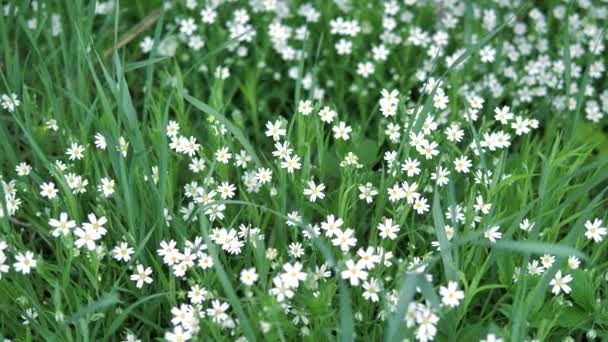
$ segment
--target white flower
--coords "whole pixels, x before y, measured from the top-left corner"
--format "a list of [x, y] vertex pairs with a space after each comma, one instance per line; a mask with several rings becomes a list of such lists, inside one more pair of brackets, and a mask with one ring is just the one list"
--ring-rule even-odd
[[116, 260], [128, 262], [130, 259], [131, 261], [131, 256], [134, 252], [133, 248], [129, 247], [127, 243], [125, 242], [121, 242], [120, 245], [116, 245], [113, 250], [113, 256]]
[[441, 286], [440, 289], [440, 295], [442, 296], [442, 300], [443, 304], [450, 307], [454, 307], [458, 306], [460, 302], [464, 297], [464, 292], [458, 289], [458, 283], [454, 281], [450, 281], [447, 287]]
[[232, 155], [229, 151], [227, 147], [222, 147], [216, 151], [215, 156], [217, 161], [223, 164], [227, 164], [230, 159], [231, 159]]
[[359, 262], [355, 263], [352, 259], [349, 259], [345, 265], [347, 269], [341, 272], [342, 279], [349, 279], [351, 286], [356, 286], [360, 284], [360, 280], [366, 280], [368, 273], [364, 269], [363, 263]]
[[[379, 100], [380, 110], [384, 117], [391, 117], [396, 115], [397, 108], [399, 100], [399, 93], [396, 89], [389, 92], [386, 88], [381, 91], [382, 98]], [[373, 68], [372, 71], [373, 73]]]
[[318, 114], [323, 122], [326, 123], [331, 123], [337, 115], [335, 111], [330, 108], [326, 106], [321, 109]]
[[64, 236], [68, 234], [71, 229], [76, 227], [75, 221], [68, 219], [67, 213], [63, 212], [60, 215], [59, 220], [55, 219], [50, 219], [48, 224], [55, 228], [52, 232], [52, 235], [55, 237], [62, 235]]
[[572, 281], [572, 276], [570, 275], [562, 276], [561, 270], [558, 270], [553, 279], [551, 280], [550, 285], [554, 286], [553, 287], [551, 292], [557, 295], [562, 291], [567, 294], [571, 292], [571, 287], [567, 284]]
[[267, 122], [266, 125], [267, 131], [265, 132], [266, 136], [271, 137], [272, 137], [274, 141], [279, 141], [280, 137], [285, 135], [286, 134], [286, 130], [282, 128], [281, 129], [282, 124], [280, 120], [276, 120], [274, 123], [270, 122]]
[[291, 288], [297, 288], [300, 281], [304, 281], [306, 278], [306, 273], [302, 272], [302, 264], [298, 262], [293, 264], [287, 263], [283, 265], [283, 269], [284, 273], [282, 273], [281, 278], [285, 286]]
[[[410, 184], [406, 181], [404, 181], [401, 186], [403, 191], [403, 197], [405, 197], [408, 204], [410, 204], [414, 203], [416, 199], [417, 199], [421, 196], [420, 195], [417, 191], [418, 185], [415, 181]], [[426, 203], [426, 199], [424, 202]]]
[[329, 215], [326, 220], [326, 221], [321, 223], [321, 228], [325, 231], [325, 235], [328, 237], [333, 237], [343, 224], [343, 220], [341, 218], [335, 219], [334, 215]]
[[23, 274], [29, 274], [32, 269], [36, 268], [37, 264], [37, 260], [34, 258], [34, 254], [30, 251], [26, 251], [25, 253], [20, 253], [15, 256], [16, 262], [13, 264], [14, 270]]
[[393, 220], [389, 218], [386, 218], [383, 223], [379, 223], [377, 229], [378, 227], [380, 237], [384, 239], [388, 237], [391, 241], [397, 238], [396, 234], [399, 230], [400, 226], [397, 224], [393, 224]]
[[487, 335], [485, 339], [480, 340], [480, 342], [503, 342], [503, 339], [499, 337], [494, 334], [491, 333]]
[[364, 299], [369, 300], [373, 302], [378, 302], [379, 298], [378, 294], [380, 291], [380, 287], [376, 278], [372, 278], [368, 281], [364, 281], [363, 285], [362, 286], [364, 289], [363, 295]]
[[230, 306], [226, 303], [223, 303], [218, 300], [213, 300], [212, 303], [212, 307], [207, 309], [207, 315], [211, 317], [213, 321], [217, 323], [225, 320], [228, 319], [228, 314], [227, 316], [226, 312]]
[[494, 110], [495, 116], [495, 120], [500, 122], [501, 124], [505, 125], [509, 122], [508, 121], [513, 119], [514, 115], [510, 112], [510, 108], [507, 106], [503, 106], [502, 108], [496, 107]]
[[248, 268], [250, 269], [245, 269], [241, 271], [240, 278], [241, 282], [246, 285], [248, 286], [252, 286], [258, 279], [258, 275], [256, 272], [255, 268]]
[[421, 171], [419, 167], [420, 163], [418, 160], [414, 159], [407, 158], [403, 164], [401, 166], [401, 171], [406, 172], [408, 177], [412, 177], [412, 176], [420, 174], [420, 170]]
[[20, 162], [15, 169], [19, 177], [27, 176], [31, 173], [32, 169], [32, 167], [28, 164], [24, 162]]
[[107, 147], [107, 143], [106, 139], [102, 134], [98, 133], [96, 133], [95, 136], [95, 145], [98, 149], [103, 150], [105, 150]]
[[415, 199], [415, 201], [413, 207], [417, 214], [421, 215], [429, 211], [430, 206], [426, 203], [429, 201], [425, 198], [420, 196]]
[[91, 251], [96, 248], [96, 240], [99, 240], [101, 237], [97, 230], [91, 227], [81, 228], [75, 228], [74, 235], [78, 238], [75, 242], [75, 246], [78, 248], [82, 248], [84, 246]]
[[405, 191], [402, 188], [402, 187], [397, 183], [393, 185], [393, 187], [387, 189], [388, 195], [389, 197], [389, 201], [394, 202], [403, 199], [406, 195]]
[[357, 64], [357, 74], [364, 78], [367, 78], [375, 72], [375, 67], [373, 63], [368, 61], [369, 62], [362, 62]]
[[299, 103], [298, 108], [298, 112], [305, 116], [308, 116], [312, 111], [313, 110], [312, 103], [310, 100], [301, 100]]
[[102, 193], [103, 193], [104, 197], [110, 197], [115, 191], [115, 182], [114, 180], [107, 177], [105, 177], [101, 179], [101, 183], [98, 187], [98, 191]]
[[194, 312], [192, 306], [186, 304], [182, 304], [178, 307], [174, 307], [171, 309], [171, 313], [173, 316], [171, 323], [176, 326], [179, 325], [185, 326], [184, 325], [191, 321], [194, 316]]
[[437, 166], [436, 172], [431, 173], [431, 179], [436, 181], [437, 185], [440, 187], [445, 185], [449, 183], [449, 179], [448, 177], [450, 173], [450, 171], [445, 169], [441, 166]]
[[603, 238], [607, 233], [607, 228], [602, 227], [602, 221], [598, 218], [594, 218], [596, 219], [592, 222], [589, 220], [585, 222], [585, 226], [586, 230], [585, 235], [588, 239], [592, 240], [597, 243], [602, 242]]
[[348, 127], [345, 122], [341, 121], [338, 125], [334, 126], [332, 129], [334, 133], [334, 138], [337, 139], [341, 139], [345, 141], [349, 140], [349, 135], [352, 131], [352, 129], [349, 125]]
[[356, 245], [357, 240], [354, 236], [354, 231], [348, 227], [347, 229], [343, 231], [338, 229], [335, 233], [335, 237], [332, 241], [334, 246], [339, 246], [343, 252], [347, 252], [350, 248]]
[[439, 154], [439, 150], [437, 149], [438, 145], [438, 143], [434, 141], [429, 141], [425, 139], [421, 142], [421, 144], [417, 147], [417, 151], [424, 156], [428, 160], [432, 159], [433, 157], [438, 155]]
[[153, 279], [148, 276], [152, 274], [152, 270], [150, 267], [144, 268], [144, 266], [140, 264], [138, 264], [136, 268], [136, 273], [132, 274], [129, 278], [133, 281], [136, 281], [136, 285], [137, 289], [142, 287], [144, 283], [149, 284], [153, 282]]
[[294, 156], [287, 156], [281, 163], [281, 168], [286, 168], [288, 172], [289, 173], [293, 173], [295, 169], [296, 170], [299, 170], [301, 167], [300, 158], [296, 155], [292, 155]]
[[43, 183], [40, 187], [40, 195], [49, 199], [53, 199], [56, 198], [58, 191], [55, 187], [55, 184], [52, 182], [46, 182], [48, 183]]
[[537, 275], [541, 274], [545, 271], [544, 267], [540, 266], [538, 260], [533, 260], [532, 262], [528, 263], [527, 267], [528, 271], [531, 275]]
[[439, 110], [443, 110], [446, 109], [449, 102], [449, 98], [445, 93], [442, 88], [437, 88], [437, 89], [433, 98], [434, 103], [434, 107]]
[[544, 254], [541, 258], [540, 256], [540, 260], [544, 268], [547, 269], [551, 267], [555, 261], [555, 257], [551, 255], [547, 254]]
[[534, 223], [529, 221], [530, 220], [526, 218], [519, 224], [519, 228], [525, 231], [525, 232], [529, 232], [534, 226]]
[[81, 145], [76, 144], [78, 143], [72, 143], [70, 148], [67, 149], [66, 154], [69, 156], [69, 160], [79, 160], [83, 158], [84, 156], [84, 147]]
[[315, 184], [314, 180], [310, 180], [307, 184], [308, 184], [308, 188], [304, 189], [303, 195], [308, 196], [311, 202], [315, 202], [318, 197], [318, 199], [322, 199], [326, 196], [323, 192], [326, 188], [324, 184], [322, 182], [318, 185]]
[[101, 235], [105, 235], [107, 231], [104, 227], [104, 226], [107, 222], [106, 216], [102, 216], [98, 218], [94, 215], [96, 214], [90, 213], [87, 217], [89, 221], [88, 223], [83, 223], [82, 226], [84, 228], [91, 228], [95, 231], [99, 233]]
[[207, 254], [205, 253], [200, 253], [199, 255], [198, 266], [200, 267], [204, 270], [209, 268], [213, 266], [213, 258]]
[[270, 291], [276, 298], [278, 302], [282, 302], [286, 299], [284, 298], [291, 299], [294, 295], [295, 293], [293, 292], [289, 286], [287, 286], [283, 280], [281, 276], [273, 278], [273, 282], [274, 286]]
[[490, 242], [494, 243], [498, 240], [502, 238], [502, 233], [499, 231], [500, 227], [498, 226], [493, 226], [484, 231], [484, 237], [490, 241]]
[[208, 292], [205, 288], [201, 288], [199, 285], [193, 285], [188, 293], [188, 297], [193, 304], [200, 304], [204, 301], [208, 294]]
[[455, 160], [454, 161], [455, 170], [460, 173], [467, 173], [469, 172], [472, 165], [471, 161], [465, 156], [461, 156]]
[[572, 269], [578, 269], [580, 265], [580, 260], [575, 256], [570, 256], [568, 259], [568, 266]]
[[480, 58], [482, 63], [490, 63], [494, 61], [495, 57], [495, 50], [490, 46], [486, 46], [480, 51], [479, 52]]
[[10, 269], [10, 266], [6, 264], [7, 259], [5, 254], [0, 250], [0, 280], [2, 277], [2, 273], [8, 273]]
[[186, 35], [190, 35], [196, 30], [197, 26], [193, 18], [186, 18], [188, 19], [181, 20], [180, 23], [180, 32], [186, 34]]
[[453, 125], [446, 129], [445, 133], [448, 140], [448, 141], [453, 142], [460, 142], [462, 139], [464, 135], [464, 131], [460, 129], [459, 125], [454, 124]]
[[184, 328], [180, 325], [176, 326], [172, 332], [166, 332], [164, 338], [169, 342], [184, 342], [190, 340], [192, 337], [192, 333], [189, 329], [184, 330]]
[[364, 200], [365, 200], [366, 203], [371, 204], [373, 201], [373, 197], [377, 195], [378, 191], [371, 185], [373, 184], [369, 182], [364, 185], [362, 185], [358, 186], [359, 192], [360, 192], [359, 197], [359, 199]]
[[227, 182], [222, 182], [220, 186], [217, 188], [217, 192], [219, 193], [221, 198], [225, 200], [226, 199], [232, 198], [235, 194], [236, 187], [234, 185]]
[[151, 52], [154, 45], [154, 41], [150, 36], [146, 36], [139, 44], [139, 46], [141, 50], [143, 53], [147, 53]]
[[255, 180], [261, 184], [265, 184], [270, 182], [272, 178], [272, 171], [269, 169], [265, 168], [261, 168], [259, 169], [258, 169], [255, 175]]
[[476, 198], [476, 203], [474, 204], [474, 208], [476, 212], [482, 211], [481, 212], [486, 215], [490, 212], [492, 205], [491, 203], [484, 203], [483, 197], [479, 194]]
[[117, 148], [117, 149], [121, 154], [124, 157], [126, 157], [128, 152], [129, 144], [130, 143], [126, 141], [124, 137], [120, 136], [122, 137], [119, 137], [119, 144]]
[[420, 341], [429, 341], [433, 340], [437, 332], [436, 324], [438, 323], [439, 317], [432, 312], [430, 308], [423, 307], [416, 312], [415, 316], [416, 322], [418, 326], [416, 330], [416, 338]]
[[357, 254], [360, 258], [359, 262], [367, 269], [370, 270], [377, 264], [381, 261], [380, 255], [376, 254], [374, 249], [372, 246], [368, 246], [367, 249], [361, 248], [358, 250]]
[[20, 102], [16, 94], [14, 93], [13, 93], [9, 95], [5, 94], [4, 93], [1, 97], [0, 95], [0, 100], [2, 107], [3, 108], [12, 113], [16, 108], [20, 106]]

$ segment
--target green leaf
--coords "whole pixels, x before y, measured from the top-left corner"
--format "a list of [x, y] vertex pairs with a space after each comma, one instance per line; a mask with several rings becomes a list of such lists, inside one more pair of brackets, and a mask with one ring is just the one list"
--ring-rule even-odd
[[473, 324], [468, 324], [464, 325], [460, 331], [459, 330], [458, 337], [454, 340], [459, 341], [479, 341], [486, 336], [486, 330], [483, 323], [477, 323]]
[[576, 270], [571, 273], [573, 279], [570, 285], [572, 289], [570, 296], [573, 300], [573, 301], [584, 309], [589, 312], [593, 312], [596, 304], [595, 297], [595, 288], [591, 277], [588, 272], [581, 270]]
[[377, 141], [368, 138], [364, 138], [355, 143], [354, 149], [350, 150], [359, 158], [359, 162], [367, 166], [372, 166], [376, 160], [378, 153], [379, 147]]
[[399, 298], [396, 310], [389, 317], [387, 325], [385, 329], [384, 342], [394, 341], [400, 341], [403, 334], [403, 319], [410, 302], [415, 294], [417, 285], [419, 281], [420, 275], [419, 273], [406, 273], [403, 278], [399, 294]]
[[432, 211], [435, 231], [440, 247], [440, 253], [446, 275], [446, 279], [451, 280], [457, 280], [457, 272], [454, 266], [453, 258], [451, 252], [451, 247], [445, 230], [445, 226], [443, 218], [443, 214], [440, 203], [438, 189], [435, 189]]
[[583, 325], [591, 318], [590, 315], [579, 308], [575, 307], [567, 307], [561, 311], [558, 315], [556, 322], [557, 325], [563, 327], [571, 329], [576, 327], [580, 327]]
[[70, 317], [66, 319], [66, 323], [72, 323], [86, 317], [88, 314], [95, 313], [108, 307], [120, 302], [118, 295], [115, 293], [111, 293], [105, 295], [93, 303], [82, 308]]
[[497, 249], [504, 249], [524, 253], [540, 255], [548, 253], [557, 256], [567, 257], [576, 256], [587, 261], [588, 257], [585, 254], [573, 248], [566, 245], [562, 245], [550, 243], [531, 241], [500, 240], [493, 244], [485, 243], [485, 244]]
[[354, 326], [352, 308], [351, 296], [350, 291], [348, 287], [343, 280], [340, 280], [340, 288], [339, 292], [340, 304], [340, 308], [339, 312], [340, 316], [340, 340], [344, 342], [348, 341], [352, 341], [354, 336]]

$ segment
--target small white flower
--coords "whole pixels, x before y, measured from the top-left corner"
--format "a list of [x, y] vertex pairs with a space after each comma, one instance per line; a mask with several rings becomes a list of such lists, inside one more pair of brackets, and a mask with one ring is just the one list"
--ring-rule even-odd
[[286, 133], [286, 129], [281, 128], [282, 124], [281, 120], [277, 120], [273, 123], [271, 122], [267, 122], [266, 125], [267, 131], [265, 132], [266, 136], [271, 137], [272, 137], [274, 141], [279, 141], [280, 137], [285, 135]]
[[461, 156], [455, 160], [454, 161], [455, 170], [460, 173], [465, 173], [465, 174], [469, 172], [472, 165], [471, 161], [465, 156]]
[[248, 268], [250, 269], [245, 269], [241, 271], [240, 278], [241, 282], [246, 285], [248, 286], [252, 286], [258, 279], [258, 275], [256, 272], [255, 268]]
[[40, 195], [49, 199], [53, 199], [56, 198], [58, 191], [55, 187], [55, 184], [52, 182], [46, 182], [48, 183], [43, 183], [40, 187]]
[[454, 281], [450, 281], [447, 287], [441, 286], [440, 289], [440, 295], [442, 296], [442, 300], [443, 304], [450, 307], [454, 307], [458, 306], [460, 302], [464, 297], [464, 292], [458, 289], [458, 283]]
[[553, 279], [551, 280], [550, 285], [553, 286], [552, 291], [555, 295], [557, 295], [562, 291], [567, 294], [571, 292], [571, 287], [567, 284], [572, 281], [572, 277], [573, 276], [569, 275], [562, 276], [562, 274], [561, 270], [558, 270]]
[[569, 268], [574, 270], [579, 268], [580, 264], [580, 260], [575, 256], [570, 256], [568, 259], [568, 264]]
[[116, 245], [113, 250], [113, 256], [116, 260], [120, 261], [124, 261], [127, 262], [131, 260], [131, 256], [134, 252], [133, 248], [129, 247], [127, 243], [125, 242], [121, 242], [120, 245]]
[[308, 196], [310, 201], [314, 203], [317, 199], [322, 199], [326, 196], [323, 192], [326, 188], [324, 184], [322, 183], [316, 185], [313, 179], [307, 182], [308, 188], [304, 189], [303, 195]]
[[16, 262], [13, 264], [14, 270], [23, 274], [29, 274], [32, 269], [36, 268], [37, 264], [37, 260], [34, 258], [34, 254], [29, 251], [24, 252], [26, 253], [18, 253], [15, 257]]
[[386, 218], [383, 223], [379, 223], [377, 229], [378, 227], [379, 234], [381, 238], [386, 239], [384, 238], [388, 238], [391, 240], [393, 240], [397, 238], [397, 234], [396, 234], [399, 230], [400, 226], [397, 224], [393, 224], [393, 220], [389, 218]]
[[306, 278], [306, 273], [302, 272], [302, 264], [298, 262], [293, 264], [287, 263], [283, 265], [283, 269], [284, 273], [282, 273], [281, 278], [285, 286], [291, 288], [297, 288], [300, 281], [304, 281]]
[[355, 286], [359, 285], [360, 281], [365, 280], [368, 274], [361, 262], [356, 263], [351, 259], [346, 262], [346, 270], [342, 271], [341, 275], [343, 279], [349, 279], [351, 286]]
[[144, 268], [144, 266], [140, 264], [139, 263], [136, 267], [136, 273], [132, 274], [129, 278], [133, 281], [136, 281], [136, 287], [139, 288], [143, 287], [144, 283], [149, 284], [153, 282], [153, 279], [149, 276], [152, 274], [152, 270], [150, 267]]
[[490, 242], [494, 243], [498, 240], [502, 238], [502, 233], [499, 231], [500, 227], [498, 226], [494, 226], [489, 228], [484, 232], [484, 237], [490, 241]]
[[100, 180], [102, 184], [98, 185], [98, 191], [102, 193], [106, 198], [111, 196], [115, 191], [115, 182], [114, 180], [107, 177], [105, 177]]
[[597, 243], [602, 242], [603, 238], [607, 233], [607, 228], [602, 226], [602, 222], [599, 218], [595, 218], [593, 222], [589, 220], [585, 222], [585, 226], [586, 230], [585, 235], [589, 240], [592, 240]]
[[352, 129], [349, 125], [348, 127], [345, 122], [341, 121], [338, 125], [334, 126], [332, 129], [334, 133], [334, 138], [337, 139], [341, 139], [345, 141], [349, 140], [349, 136], [352, 131]]
[[52, 236], [57, 237], [61, 235], [65, 236], [69, 234], [70, 230], [76, 227], [75, 221], [68, 219], [67, 213], [63, 212], [60, 215], [59, 220], [55, 219], [50, 219], [48, 224], [55, 228], [52, 232]]
[[12, 113], [16, 108], [20, 106], [20, 102], [16, 94], [14, 93], [8, 95], [3, 93], [0, 97], [0, 102], [2, 106], [2, 108]]
[[313, 110], [312, 103], [310, 100], [303, 100], [299, 102], [298, 108], [298, 112], [305, 116], [308, 116], [312, 111]]
[[84, 156], [84, 148], [83, 146], [76, 143], [72, 143], [70, 147], [70, 148], [67, 149], [66, 153], [69, 157], [69, 160], [79, 160], [83, 158]]

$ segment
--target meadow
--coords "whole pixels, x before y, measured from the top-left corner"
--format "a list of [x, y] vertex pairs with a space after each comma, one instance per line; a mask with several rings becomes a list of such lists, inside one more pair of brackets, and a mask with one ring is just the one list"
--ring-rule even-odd
[[166, 0], [7, 0], [0, 2], [0, 339], [7, 341], [129, 341], [557, 341], [608, 340], [608, 105], [607, 44], [608, 0]]

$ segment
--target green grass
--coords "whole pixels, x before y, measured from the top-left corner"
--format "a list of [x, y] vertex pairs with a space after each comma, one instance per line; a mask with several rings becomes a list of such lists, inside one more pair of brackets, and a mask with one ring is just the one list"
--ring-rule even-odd
[[[373, 61], [371, 49], [381, 43], [383, 2], [351, 0], [352, 10], [344, 11], [332, 1], [289, 2], [293, 14], [306, 2], [320, 11], [319, 21], [306, 23], [300, 15], [281, 21], [294, 29], [307, 25], [306, 39], [289, 39], [291, 48], [307, 52], [286, 61], [276, 50], [267, 32], [276, 14], [255, 11], [242, 0], [220, 5], [215, 24], [201, 22], [202, 3], [193, 11], [181, 0], [166, 8], [158, 1], [116, 1], [107, 14], [96, 14], [94, 1], [38, 1], [46, 7], [35, 10], [24, 0], [8, 2], [20, 10], [0, 17], [0, 95], [15, 93], [21, 103], [13, 110], [0, 110], [0, 257], [0, 336], [16, 341], [119, 341], [132, 334], [143, 341], [167, 340], [174, 329], [172, 309], [191, 303], [187, 292], [196, 284], [208, 290], [207, 299], [189, 309], [202, 313], [191, 332], [194, 340], [290, 341], [295, 340], [388, 341], [415, 340], [424, 311], [436, 316], [434, 340], [478, 341], [492, 334], [509, 341], [608, 339], [607, 237], [595, 242], [585, 236], [593, 219], [608, 221], [608, 140], [605, 117], [591, 121], [589, 106], [594, 102], [605, 115], [608, 100], [606, 71], [595, 76], [593, 62], [608, 63], [606, 54], [595, 51], [598, 41], [605, 42], [606, 2], [592, 1], [589, 9], [576, 2], [521, 3], [509, 8], [490, 1], [466, 1], [461, 7], [425, 3], [400, 6], [394, 31], [404, 42], [386, 45], [391, 52], [385, 61]], [[95, 251], [75, 247], [75, 231], [57, 238], [49, 222], [64, 213], [81, 228], [91, 213], [109, 220]], [[364, 288], [341, 277], [348, 260], [360, 260], [357, 251], [371, 246], [380, 257], [376, 266], [366, 272], [381, 283], [378, 302], [364, 299]], [[157, 252], [162, 242], [173, 240], [182, 254], [187, 246], [211, 258], [212, 267], [193, 266], [180, 278]], [[166, 38], [181, 31], [177, 19], [193, 17], [206, 44], [196, 52], [181, 41], [174, 56], [162, 53]], [[345, 251], [324, 233], [308, 239], [311, 224], [320, 226], [330, 214], [345, 221], [340, 229], [353, 228], [356, 244]], [[281, 302], [272, 290], [285, 265], [300, 262], [308, 278], [293, 289], [294, 297]], [[266, 135], [266, 124], [279, 120], [286, 132], [279, 142], [287, 142], [302, 166], [292, 174], [280, 165], [285, 159], [273, 155], [276, 141]], [[415, 25], [432, 34], [445, 29], [449, 36], [444, 55], [430, 55], [428, 48], [409, 43]], [[510, 107], [515, 116], [538, 120], [540, 126], [523, 135], [494, 119], [494, 108]], [[426, 211], [417, 214], [415, 201], [392, 201], [387, 190], [406, 181], [417, 183], [418, 198], [426, 199]], [[259, 228], [239, 238], [241, 251], [232, 254], [216, 241], [216, 228], [239, 231], [241, 225]], [[193, 156], [174, 151], [168, 129], [171, 121], [179, 123], [179, 136], [195, 138], [200, 147]], [[352, 37], [330, 34], [330, 19], [355, 19], [366, 31]], [[550, 61], [547, 84], [526, 85], [531, 66], [545, 55]], [[425, 138], [438, 144], [438, 155], [428, 159], [413, 145], [411, 135], [426, 131]], [[395, 116], [383, 116], [381, 89], [400, 91]], [[232, 36], [227, 26], [240, 8], [246, 8], [251, 28]], [[558, 271], [572, 276], [571, 293], [552, 294], [550, 283]], [[502, 130], [510, 134], [510, 147], [490, 150], [484, 135]], [[445, 306], [441, 290], [453, 281], [464, 294], [456, 307]], [[18, 254], [32, 251], [38, 264], [27, 275], [14, 267]], [[138, 265], [151, 268], [153, 282], [140, 288], [130, 278]], [[215, 299], [228, 305], [228, 318], [218, 324], [207, 312]], [[251, 191], [247, 176], [262, 169], [272, 170], [272, 179]], [[527, 273], [528, 265], [548, 253], [556, 260], [539, 275]], [[237, 187], [235, 197], [203, 198], [225, 181]], [[381, 238], [378, 226], [387, 217], [400, 226], [395, 239]], [[325, 185], [324, 197], [313, 201], [303, 194], [310, 180]], [[124, 241], [134, 250], [129, 261], [114, 260], [111, 249]], [[85, 193], [75, 193], [65, 176], [71, 172], [88, 180]], [[464, 118], [473, 107], [467, 96], [473, 90], [484, 102], [473, 122]], [[420, 173], [410, 178], [399, 168], [408, 157], [419, 160]], [[353, 129], [348, 140], [335, 139], [332, 127], [342, 121]], [[52, 200], [40, 196], [40, 184], [53, 181], [60, 193]], [[465, 135], [461, 142], [447, 140], [444, 130], [457, 123]], [[370, 203], [359, 197], [359, 187], [370, 182], [378, 192]], [[115, 192], [106, 198], [97, 188], [105, 176], [115, 181]], [[353, 54], [339, 55], [334, 45], [343, 37], [353, 42]], [[74, 142], [85, 147], [82, 160], [69, 160], [66, 151]], [[473, 163], [469, 173], [459, 173], [452, 162], [463, 155]], [[9, 185], [13, 179], [20, 206], [9, 215]], [[259, 279], [250, 287], [240, 279], [241, 271], [254, 267]], [[376, 69], [367, 79], [357, 73], [357, 63], [372, 61]], [[317, 114], [327, 106], [338, 113], [332, 124], [323, 123]], [[514, 61], [507, 44], [534, 45]], [[438, 184], [433, 175], [438, 165], [451, 171], [446, 184]], [[483, 64], [480, 53], [487, 45], [497, 49], [494, 62]], [[458, 16], [458, 24], [447, 30], [439, 20], [446, 12]], [[485, 28], [483, 10], [496, 10], [497, 21], [493, 28]], [[502, 235], [495, 243], [484, 236], [486, 229], [497, 225]], [[393, 142], [386, 131], [388, 124], [399, 124], [400, 137]], [[525, 87], [539, 87], [547, 91], [526, 101]], [[489, 74], [496, 78], [503, 91], [497, 95], [487, 86]], [[450, 98], [445, 109], [439, 109], [433, 99], [442, 92]], [[189, 165], [194, 157], [204, 160], [205, 168], [193, 173]], [[33, 168], [28, 176], [19, 176], [16, 167], [23, 161]], [[548, 28], [544, 32], [530, 13], [543, 13]], [[138, 46], [146, 35], [154, 42], [148, 54]], [[233, 155], [228, 164], [215, 155], [223, 147]], [[251, 158], [244, 167], [234, 162], [241, 150]], [[62, 32], [52, 33], [53, 14], [62, 20]], [[310, 99], [311, 115], [301, 114], [299, 103]], [[97, 132], [106, 138], [106, 150], [94, 146]], [[300, 242], [303, 256], [293, 257], [289, 245]], [[226, 80], [214, 75], [218, 66], [231, 69]], [[323, 264], [332, 276], [315, 278], [315, 270]], [[426, 93], [421, 90], [429, 76], [438, 81]], [[492, 207], [485, 213], [479, 212], [477, 196]], [[515, 39], [514, 26], [526, 23], [526, 32]], [[360, 166], [342, 164], [351, 151]], [[413, 324], [404, 319], [415, 308], [419, 321]], [[596, 28], [566, 24], [577, 18]], [[528, 232], [519, 228], [524, 218], [534, 225]], [[576, 255], [581, 266], [574, 270], [567, 261]], [[384, 153], [395, 152], [396, 164], [391, 166]], [[506, 67], [514, 67], [516, 78], [504, 76]], [[412, 22], [400, 21], [406, 10], [413, 14]], [[124, 138], [129, 144], [124, 156], [118, 148]], [[540, 52], [535, 45], [544, 39], [549, 48]], [[580, 57], [571, 46], [577, 42], [584, 49]], [[199, 189], [193, 196], [187, 188], [194, 181]], [[555, 14], [561, 5], [566, 13], [560, 20]], [[224, 205], [223, 217], [210, 214]], [[240, 40], [253, 30], [252, 42]], [[293, 222], [292, 212], [297, 211], [301, 221]], [[51, 130], [49, 120], [55, 120], [58, 130]], [[248, 49], [241, 57], [235, 47]], [[314, 91], [323, 89], [322, 100]]]

